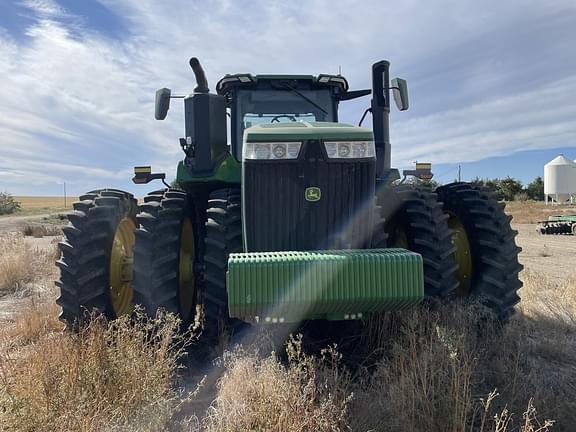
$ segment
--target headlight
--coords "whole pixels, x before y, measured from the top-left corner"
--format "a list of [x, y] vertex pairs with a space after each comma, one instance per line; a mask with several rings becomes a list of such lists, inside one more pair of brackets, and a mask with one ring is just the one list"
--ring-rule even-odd
[[302, 145], [302, 142], [273, 142], [269, 143], [244, 143], [243, 150], [243, 159], [260, 160], [274, 160], [297, 159]]
[[348, 141], [344, 142], [325, 142], [324, 144], [328, 158], [335, 159], [353, 159], [370, 158], [375, 157], [375, 147], [373, 141]]

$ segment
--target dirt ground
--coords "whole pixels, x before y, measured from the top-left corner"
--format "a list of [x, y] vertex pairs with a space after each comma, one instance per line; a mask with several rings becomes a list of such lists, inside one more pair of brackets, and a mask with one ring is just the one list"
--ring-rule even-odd
[[513, 226], [518, 232], [517, 243], [522, 249], [520, 256], [520, 261], [525, 267], [525, 269], [543, 274], [552, 279], [559, 279], [576, 278], [576, 237], [567, 235], [542, 235], [536, 232], [536, 224], [517, 224]]
[[540, 221], [547, 220], [549, 216], [556, 215], [576, 215], [576, 205], [547, 205], [543, 202], [528, 201], [520, 202], [508, 202], [506, 205], [506, 211], [513, 216], [513, 224], [535, 224]]
[[0, 216], [0, 235], [3, 233], [18, 232], [22, 231], [25, 226], [29, 224], [37, 224], [50, 223], [55, 220], [53, 211], [52, 213], [42, 213], [35, 215], [20, 215]]

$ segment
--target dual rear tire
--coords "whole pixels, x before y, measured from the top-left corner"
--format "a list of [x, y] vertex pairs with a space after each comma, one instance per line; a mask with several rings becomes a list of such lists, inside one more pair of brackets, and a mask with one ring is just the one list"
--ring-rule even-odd
[[73, 328], [83, 324], [90, 315], [101, 312], [110, 320], [132, 312], [132, 304], [139, 305], [147, 315], [154, 316], [161, 310], [175, 314], [181, 318], [183, 329], [192, 326], [203, 343], [211, 346], [217, 344], [222, 333], [233, 324], [227, 315], [226, 272], [229, 253], [242, 251], [242, 233], [239, 189], [228, 188], [214, 191], [209, 195], [206, 208], [198, 208], [185, 191], [178, 189], [168, 189], [150, 192], [139, 209], [133, 196], [124, 192], [109, 189], [94, 191], [82, 196], [80, 202], [74, 204], [75, 212], [69, 216], [70, 224], [64, 228], [65, 240], [59, 244], [63, 255], [57, 264], [62, 271], [58, 283], [61, 293], [57, 303], [62, 307], [61, 319]]
[[514, 311], [514, 307], [520, 300], [517, 292], [523, 286], [518, 276], [523, 267], [517, 259], [521, 249], [516, 245], [515, 238], [518, 232], [511, 228], [512, 217], [504, 213], [504, 204], [498, 201], [494, 192], [482, 186], [466, 183], [453, 183], [437, 188], [438, 199], [443, 203], [444, 212], [448, 215], [448, 225], [451, 230], [455, 250], [454, 257], [458, 267], [456, 275], [458, 280], [458, 296], [477, 296], [482, 303], [495, 313], [501, 321], [505, 321]]
[[518, 261], [519, 249], [515, 242], [516, 232], [510, 226], [511, 217], [505, 214], [504, 205], [498, 202], [494, 193], [484, 187], [467, 183], [454, 183], [439, 187], [435, 192], [428, 188], [409, 185], [401, 185], [388, 189], [381, 196], [380, 202], [387, 222], [385, 228], [388, 234], [388, 247], [401, 247], [420, 253], [423, 258], [425, 281], [425, 297], [448, 302], [460, 297], [476, 298], [493, 312], [503, 322], [512, 314], [519, 299], [517, 292], [522, 285], [518, 275], [522, 268]]
[[134, 291], [134, 303], [141, 306], [148, 315], [154, 316], [159, 309], [178, 315], [182, 319], [183, 325], [187, 326], [194, 321], [196, 313], [196, 297], [197, 279], [193, 268], [197, 265], [196, 240], [198, 233], [194, 228], [199, 225], [195, 219], [194, 210], [185, 191], [174, 189], [154, 191], [146, 196], [137, 217], [139, 227], [136, 232], [133, 287]]
[[74, 204], [74, 212], [69, 215], [69, 225], [63, 228], [64, 240], [58, 244], [62, 254], [56, 264], [60, 269], [60, 277], [56, 284], [60, 289], [60, 295], [57, 300], [62, 309], [60, 318], [72, 327], [80, 325], [94, 313], [101, 313], [110, 320], [131, 312], [133, 301], [131, 288], [134, 236], [138, 209], [136, 200], [132, 194], [114, 189], [102, 189], [92, 191], [80, 197], [80, 201]]

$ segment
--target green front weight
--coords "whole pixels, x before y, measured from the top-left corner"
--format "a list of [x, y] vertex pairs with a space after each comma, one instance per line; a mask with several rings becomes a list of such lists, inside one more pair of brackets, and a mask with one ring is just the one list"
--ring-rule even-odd
[[227, 287], [230, 316], [251, 322], [272, 323], [297, 322], [310, 319], [346, 320], [365, 319], [372, 313], [396, 310], [412, 306], [422, 301], [424, 294], [423, 264], [421, 255], [402, 249], [377, 249], [367, 250], [254, 252], [231, 254], [228, 262]]

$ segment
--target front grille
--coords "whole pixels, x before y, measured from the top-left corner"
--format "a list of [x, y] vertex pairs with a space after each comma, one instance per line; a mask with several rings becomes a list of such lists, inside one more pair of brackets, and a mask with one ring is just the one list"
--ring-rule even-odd
[[[373, 209], [375, 174], [374, 160], [357, 160], [327, 161], [318, 140], [304, 142], [299, 160], [287, 161], [272, 161], [244, 160], [243, 165], [242, 198], [243, 204], [244, 243], [246, 251], [276, 251], [362, 248], [369, 243], [373, 224]], [[309, 187], [319, 187], [321, 192], [320, 201], [310, 202], [305, 199], [305, 190]]]

